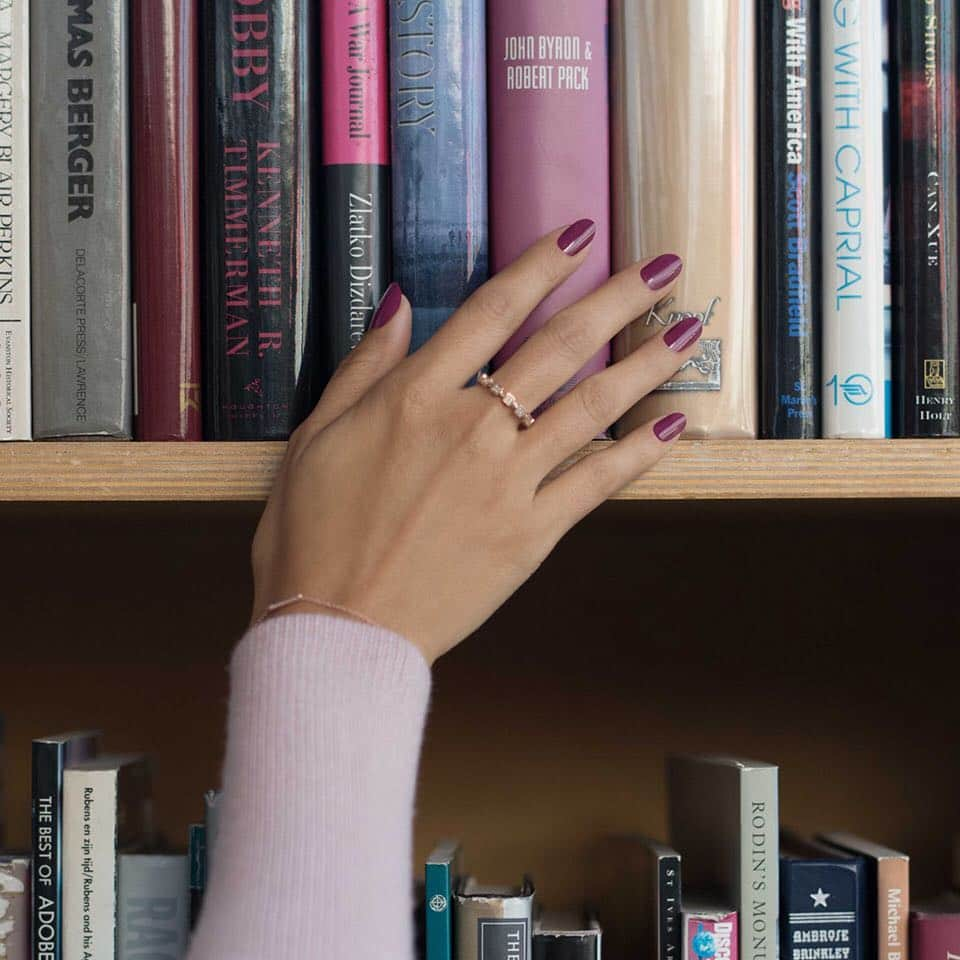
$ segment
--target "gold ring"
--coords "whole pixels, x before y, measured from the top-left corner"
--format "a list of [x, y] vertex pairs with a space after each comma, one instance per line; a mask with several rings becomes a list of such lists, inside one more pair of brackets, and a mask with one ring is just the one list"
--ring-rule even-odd
[[515, 417], [519, 422], [519, 426], [526, 429], [534, 425], [535, 419], [517, 399], [501, 385], [493, 380], [486, 372], [480, 371], [477, 375], [477, 380], [480, 386], [486, 389], [504, 405]]

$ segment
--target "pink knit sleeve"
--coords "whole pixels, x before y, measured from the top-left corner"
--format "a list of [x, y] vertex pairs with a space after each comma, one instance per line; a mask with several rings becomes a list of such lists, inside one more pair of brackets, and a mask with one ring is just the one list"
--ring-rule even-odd
[[413, 956], [412, 905], [412, 819], [418, 760], [430, 687], [430, 671], [419, 650], [398, 635], [348, 620], [316, 613], [275, 617], [250, 630], [233, 655], [221, 818], [214, 865], [188, 960], [268, 960], [295, 957], [349, 957], [353, 960], [407, 959]]

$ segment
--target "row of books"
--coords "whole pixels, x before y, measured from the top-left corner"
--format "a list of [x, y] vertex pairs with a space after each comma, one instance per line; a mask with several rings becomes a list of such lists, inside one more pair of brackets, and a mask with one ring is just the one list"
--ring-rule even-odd
[[150, 762], [143, 756], [101, 754], [99, 731], [80, 731], [36, 739], [32, 746], [32, 844], [29, 852], [0, 854], [0, 957], [13, 960], [180, 960], [185, 955], [191, 930], [198, 916], [212, 863], [221, 794], [211, 791], [204, 797], [205, 819], [190, 826], [186, 852], [170, 848], [157, 836], [152, 821]]
[[848, 833], [828, 833], [810, 840], [780, 829], [777, 766], [725, 756], [676, 756], [667, 761], [670, 845], [637, 836], [604, 837], [587, 858], [585, 884], [591, 899], [579, 910], [566, 914], [540, 910], [530, 878], [515, 887], [480, 884], [464, 870], [458, 842], [439, 843], [426, 860], [421, 908], [424, 957], [428, 960], [502, 960], [506, 957], [542, 960], [600, 960], [601, 949], [607, 960], [824, 960], [943, 960], [960, 954], [960, 896], [950, 893], [927, 905], [911, 904], [909, 856]]
[[[392, 278], [414, 303], [414, 349], [423, 343], [471, 291], [546, 231], [589, 215], [598, 223], [591, 255], [575, 276], [545, 300], [491, 362], [497, 368], [551, 315], [634, 261], [663, 252], [681, 253], [687, 268], [670, 295], [616, 338], [611, 353], [618, 359], [681, 315], [698, 314], [706, 325], [695, 358], [620, 421], [621, 432], [678, 408], [687, 415], [688, 437], [803, 437], [960, 436], [956, 397], [960, 371], [957, 209], [957, 8], [953, 0], [891, 0], [889, 27], [884, 3], [714, 0], [706, 17], [700, 0], [455, 0], [440, 5], [429, 0], [159, 0], [149, 3], [13, 0], [0, 8], [0, 114], [0, 438], [268, 439], [285, 437], [312, 406], [336, 366], [363, 337], [376, 303]], [[607, 346], [564, 389], [608, 363]]]

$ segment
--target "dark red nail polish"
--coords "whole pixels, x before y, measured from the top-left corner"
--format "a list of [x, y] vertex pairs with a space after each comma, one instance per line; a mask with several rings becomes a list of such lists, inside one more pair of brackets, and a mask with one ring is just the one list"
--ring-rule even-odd
[[694, 343], [700, 338], [703, 330], [703, 323], [698, 315], [687, 315], [666, 330], [663, 336], [664, 344], [674, 352], [681, 352]]
[[671, 282], [680, 274], [683, 265], [680, 257], [674, 254], [662, 254], [645, 265], [641, 271], [641, 277], [648, 287], [653, 290], [659, 290]]
[[596, 223], [590, 219], [580, 219], [565, 229], [557, 241], [559, 249], [568, 256], [574, 256], [588, 246], [596, 236]]
[[665, 442], [669, 442], [681, 434], [684, 430], [687, 423], [687, 419], [685, 415], [678, 412], [674, 412], [663, 417], [656, 422], [653, 427], [653, 432], [660, 441]]
[[399, 284], [392, 282], [385, 291], [376, 308], [369, 325], [368, 330], [378, 329], [386, 325], [396, 314], [401, 304], [403, 295]]

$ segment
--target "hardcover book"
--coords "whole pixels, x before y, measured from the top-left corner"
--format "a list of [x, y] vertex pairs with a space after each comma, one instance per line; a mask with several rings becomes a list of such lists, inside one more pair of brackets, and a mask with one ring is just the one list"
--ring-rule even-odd
[[883, 85], [882, 89], [883, 105], [884, 195], [884, 306], [885, 310], [884, 355], [885, 436], [889, 438], [894, 435], [892, 338], [893, 328], [893, 241], [892, 216], [894, 195], [893, 184], [894, 147], [893, 132], [893, 111], [891, 107], [891, 70], [890, 54], [891, 50], [890, 31], [889, 0], [882, 0], [883, 32]]
[[313, 58], [315, 43], [312, 0], [206, 0], [202, 34], [204, 39], [203, 163], [205, 274], [204, 290], [205, 324], [203, 399], [204, 434], [210, 440], [285, 439], [308, 408], [317, 384], [309, 318], [314, 307], [312, 282], [313, 218]]
[[520, 887], [481, 886], [472, 878], [468, 878], [454, 894], [456, 933], [456, 955], [458, 960], [531, 960], [534, 890], [531, 882], [526, 878]]
[[393, 245], [393, 275], [413, 305], [413, 351], [425, 342], [488, 275], [486, 60], [486, 21], [484, 4], [466, 0], [427, 5], [416, 0], [401, 0], [390, 5], [390, 37]]
[[0, 6], [0, 80], [3, 86], [3, 123], [0, 127], [0, 226], [0, 440], [26, 440], [31, 438], [31, 343], [30, 274], [30, 139], [29, 0], [10, 0]]
[[897, 138], [898, 143], [895, 260], [895, 331], [898, 436], [908, 437], [957, 437], [960, 433], [958, 410], [960, 307], [957, 242], [957, 6], [952, 0], [929, 0], [923, 4], [894, 4], [892, 32], [897, 39], [894, 89], [898, 91]]
[[751, 0], [711, 0], [709, 17], [701, 0], [612, 0], [612, 127], [613, 267], [616, 272], [642, 259], [673, 251], [684, 258], [684, 270], [670, 294], [621, 333], [614, 341], [614, 357], [619, 359], [684, 315], [697, 314], [705, 324], [697, 352], [672, 379], [639, 403], [617, 425], [621, 436], [643, 423], [678, 410], [687, 415], [686, 437], [755, 437], [758, 425], [757, 343], [758, 337], [756, 102], [756, 4]]
[[194, 0], [153, 0], [131, 4], [133, 195], [134, 234], [133, 263], [138, 362], [136, 431], [138, 439], [146, 441], [202, 439], [200, 398], [199, 135], [198, 9]]
[[180, 960], [185, 956], [189, 933], [190, 900], [189, 895], [189, 865], [186, 855], [136, 854], [121, 854], [118, 858], [117, 960]]
[[216, 846], [219, 833], [219, 819], [222, 808], [223, 792], [215, 790], [208, 790], [204, 796], [204, 812], [205, 820], [204, 843], [205, 866], [204, 871], [205, 883], [212, 874], [216, 850]]
[[189, 829], [188, 855], [190, 870], [190, 925], [192, 930], [199, 918], [206, 884], [206, 829], [205, 824], [190, 824]]
[[850, 16], [841, 4], [825, 9], [822, 19], [823, 62], [822, 67], [823, 122], [822, 126], [823, 198], [823, 435], [828, 438], [883, 438], [886, 430], [884, 351], [885, 314], [884, 299], [883, 17], [880, 3], [859, 4], [857, 16]]
[[820, 138], [820, 6], [813, 0], [799, 0], [790, 4], [771, 0], [760, 5], [759, 32], [760, 103], [759, 107], [760, 173], [760, 242], [759, 247], [761, 338], [761, 436], [770, 439], [808, 439], [820, 436], [821, 245], [820, 230], [821, 187], [819, 146]]
[[684, 853], [684, 885], [715, 893], [736, 906], [739, 915], [740, 957], [744, 960], [776, 960], [779, 910], [779, 834], [778, 767], [766, 763], [721, 756], [676, 756], [668, 759], [668, 801], [672, 845]]
[[536, 919], [532, 940], [532, 960], [601, 960], [601, 942], [602, 932], [599, 924], [596, 920], [583, 918], [575, 914], [545, 912]]
[[953, 894], [947, 894], [936, 901], [915, 907], [910, 914], [910, 949], [912, 960], [950, 960], [960, 954], [960, 897]]
[[6, 960], [31, 960], [31, 862], [28, 855], [0, 855], [0, 956]]
[[694, 903], [684, 906], [682, 915], [683, 935], [683, 960], [738, 960], [739, 933], [738, 913], [728, 907]]
[[787, 853], [780, 858], [780, 877], [782, 902], [780, 942], [782, 960], [865, 960], [866, 905], [867, 887], [864, 864], [861, 858], [832, 855], [829, 849], [819, 851], [812, 849], [799, 854]]
[[[587, 216], [596, 222], [596, 234], [584, 264], [534, 310], [492, 361], [498, 368], [554, 314], [595, 289], [609, 278], [609, 155], [607, 21], [607, 0], [582, 0], [578, 3], [546, 4], [530, 0], [492, 0], [488, 5], [488, 64], [491, 248], [491, 266], [494, 273], [508, 265], [541, 235]], [[556, 395], [561, 396], [586, 376], [603, 369], [609, 361], [610, 349], [606, 345]]]
[[369, 4], [360, 0], [322, 0], [322, 102], [323, 124], [322, 191], [324, 218], [322, 247], [325, 267], [323, 346], [321, 352], [324, 384], [363, 337], [378, 302], [390, 282], [390, 161], [388, 105], [389, 66], [387, 44], [387, 4]]
[[66, 768], [64, 773], [63, 792], [64, 823], [63, 828], [63, 960], [85, 960], [115, 957], [117, 952], [118, 881], [118, 853], [141, 846], [149, 837], [148, 807], [149, 793], [149, 774], [144, 758], [137, 756], [105, 756]]
[[106, 437], [129, 440], [132, 432], [133, 397], [129, 201], [130, 189], [128, 83], [129, 64], [127, 3], [95, 4], [78, 0], [31, 0], [31, 183], [33, 432], [36, 438]]
[[462, 870], [460, 844], [456, 841], [444, 841], [433, 849], [425, 862], [424, 885], [426, 960], [453, 960], [453, 892], [457, 887]]
[[33, 952], [34, 960], [62, 960], [63, 866], [63, 780], [65, 767], [93, 758], [97, 754], [100, 734], [96, 731], [79, 731], [36, 739], [32, 744], [32, 821], [33, 893], [32, 902]]
[[910, 861], [909, 856], [847, 833], [824, 834], [820, 839], [833, 849], [849, 856], [859, 857], [864, 863], [867, 888], [864, 936], [866, 957], [870, 960], [909, 960]]

